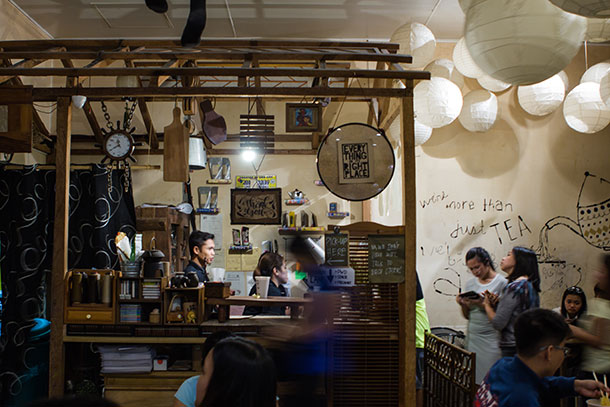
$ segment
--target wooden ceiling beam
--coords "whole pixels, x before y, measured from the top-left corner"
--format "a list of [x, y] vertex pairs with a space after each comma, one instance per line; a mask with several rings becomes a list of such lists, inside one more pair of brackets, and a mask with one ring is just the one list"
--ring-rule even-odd
[[[159, 87], [171, 77], [170, 75], [157, 75], [150, 78], [149, 86], [154, 87]], [[185, 60], [172, 59], [164, 64], [158, 69], [165, 70], [171, 68], [179, 67], [187, 61]]]

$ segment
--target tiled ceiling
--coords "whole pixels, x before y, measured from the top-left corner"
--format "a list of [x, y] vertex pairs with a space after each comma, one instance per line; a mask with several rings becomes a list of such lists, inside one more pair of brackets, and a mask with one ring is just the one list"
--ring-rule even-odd
[[[203, 37], [212, 38], [244, 37], [344, 39], [387, 39], [398, 26], [407, 22], [418, 22], [426, 24], [439, 40], [455, 40], [462, 36], [464, 17], [457, 0], [234, 0], [207, 0], [208, 21]], [[180, 38], [189, 10], [189, 0], [168, 0], [170, 10], [164, 15], [157, 14], [147, 9], [143, 0], [9, 0], [18, 6], [54, 38]]]

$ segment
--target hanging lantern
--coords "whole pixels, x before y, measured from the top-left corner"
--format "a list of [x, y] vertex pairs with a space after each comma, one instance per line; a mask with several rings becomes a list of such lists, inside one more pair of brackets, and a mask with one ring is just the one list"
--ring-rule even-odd
[[599, 84], [601, 79], [610, 69], [610, 63], [606, 62], [602, 62], [589, 67], [581, 77], [580, 83], [589, 82], [594, 82]]
[[414, 142], [415, 146], [423, 145], [431, 136], [433, 129], [430, 127], [420, 123], [416, 119], [414, 122], [414, 134], [415, 132]]
[[567, 96], [564, 103], [563, 110], [564, 116], [567, 123], [571, 128], [581, 133], [595, 133], [606, 127], [610, 122], [610, 109], [603, 102], [600, 95], [600, 85], [593, 82], [585, 82], [575, 87]]
[[486, 90], [475, 90], [468, 93], [464, 98], [462, 110], [458, 118], [464, 128], [472, 132], [484, 132], [490, 129], [496, 121], [498, 113], [498, 106], [497, 97], [492, 93]]
[[557, 74], [562, 80], [564, 82], [565, 92], [567, 92], [569, 88], [569, 79], [566, 73], [562, 70]]
[[461, 90], [464, 84], [464, 77], [457, 69], [452, 61], [448, 59], [441, 58], [431, 62], [424, 69], [425, 71], [429, 71], [432, 77], [441, 77], [449, 80], [456, 84]]
[[586, 30], [586, 19], [582, 17], [562, 11], [545, 0], [471, 0], [471, 4], [466, 14], [465, 27], [466, 44], [475, 63], [486, 73], [497, 79], [515, 85], [538, 83], [550, 77], [565, 68], [580, 49]]
[[428, 27], [419, 23], [408, 23], [399, 27], [392, 35], [390, 41], [394, 43], [398, 43], [400, 47], [398, 51], [399, 54], [407, 54], [413, 56], [412, 64], [408, 67], [418, 69], [428, 64], [432, 59], [435, 53], [436, 43], [435, 37]]
[[475, 79], [484, 75], [484, 73], [473, 60], [466, 46], [465, 39], [461, 38], [456, 44], [453, 51], [453, 61], [458, 71], [463, 75], [470, 78], [475, 78]]
[[485, 74], [477, 79], [478, 83], [485, 89], [494, 92], [501, 92], [509, 88], [511, 85], [500, 80], [494, 78]]
[[207, 165], [207, 154], [202, 137], [192, 136], [189, 139], [189, 170], [198, 170], [205, 169]]
[[608, 71], [602, 78], [600, 81], [600, 95], [603, 102], [605, 103], [606, 107], [610, 108], [610, 71]]
[[565, 85], [559, 74], [557, 74], [537, 84], [519, 86], [517, 92], [519, 104], [527, 113], [537, 116], [543, 116], [549, 114], [554, 111], [560, 106], [564, 99], [566, 90]]
[[461, 91], [455, 84], [445, 78], [434, 77], [427, 81], [423, 81], [416, 85], [414, 89], [414, 110], [416, 118], [420, 123], [433, 128], [438, 128], [449, 124], [457, 118], [461, 110], [463, 102]]
[[591, 42], [604, 42], [610, 40], [610, 19], [588, 18], [587, 21], [587, 30], [585, 36], [585, 40]]
[[569, 13], [571, 13], [586, 17], [602, 18], [610, 16], [610, 0], [550, 0], [554, 5]]

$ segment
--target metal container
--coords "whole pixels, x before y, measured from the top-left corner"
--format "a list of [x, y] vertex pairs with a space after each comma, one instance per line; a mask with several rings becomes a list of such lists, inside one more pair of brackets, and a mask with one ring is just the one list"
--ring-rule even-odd
[[123, 277], [136, 278], [142, 277], [141, 276], [141, 262], [139, 261], [134, 262], [128, 261], [120, 263], [120, 267], [122, 272]]

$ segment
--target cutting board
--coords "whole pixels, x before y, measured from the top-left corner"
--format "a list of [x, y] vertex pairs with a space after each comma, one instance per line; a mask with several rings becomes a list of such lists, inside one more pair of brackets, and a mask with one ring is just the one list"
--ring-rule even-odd
[[189, 143], [189, 130], [181, 123], [181, 110], [177, 106], [173, 110], [173, 122], [164, 128], [164, 162], [163, 166], [164, 172], [164, 181], [187, 182], [189, 168], [188, 161], [189, 153], [188, 149]]

